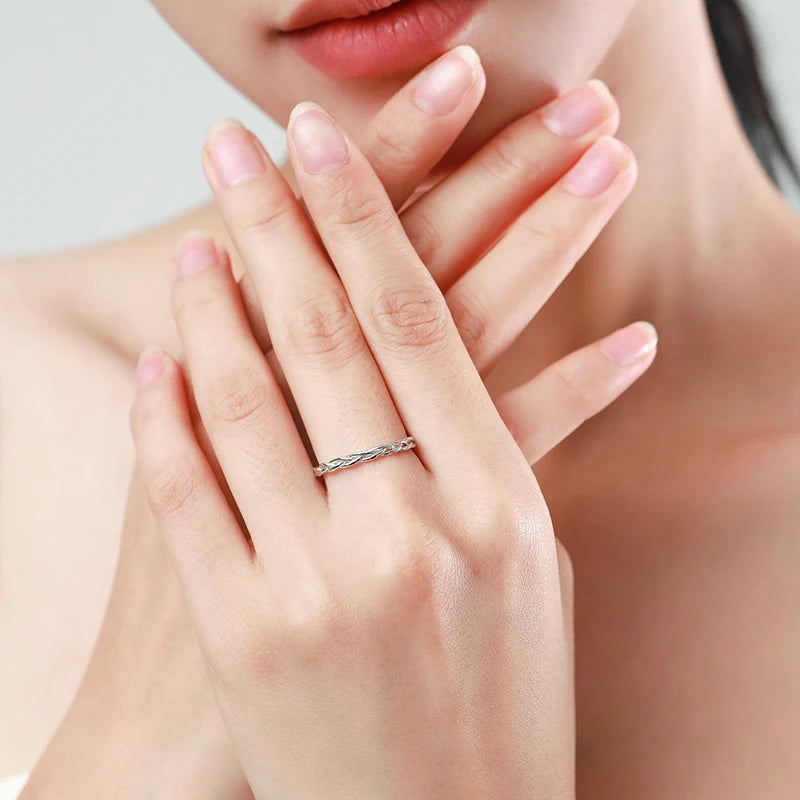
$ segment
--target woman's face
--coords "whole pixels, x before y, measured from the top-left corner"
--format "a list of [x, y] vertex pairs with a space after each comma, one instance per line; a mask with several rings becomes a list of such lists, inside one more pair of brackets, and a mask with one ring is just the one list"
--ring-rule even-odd
[[[367, 120], [407, 80], [425, 64], [454, 45], [471, 44], [481, 56], [488, 77], [486, 98], [451, 155], [457, 160], [469, 154], [508, 123], [591, 76], [619, 34], [637, 0], [398, 0], [327, 0], [153, 0], [164, 17], [185, 40], [226, 79], [279, 123], [285, 125], [292, 107], [301, 100], [316, 100], [334, 115], [357, 142]], [[309, 27], [309, 23], [336, 17], [353, 19]], [[306, 26], [303, 31], [287, 32], [298, 25]], [[370, 9], [384, 9], [362, 16]]]

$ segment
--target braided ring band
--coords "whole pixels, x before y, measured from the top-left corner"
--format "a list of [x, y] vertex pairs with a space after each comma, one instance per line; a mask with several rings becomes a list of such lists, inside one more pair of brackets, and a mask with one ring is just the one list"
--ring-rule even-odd
[[328, 473], [354, 466], [359, 463], [371, 461], [375, 459], [415, 448], [417, 443], [412, 435], [408, 437], [385, 445], [378, 446], [370, 450], [356, 453], [343, 457], [333, 459], [314, 467], [314, 473], [316, 477], [322, 477]]

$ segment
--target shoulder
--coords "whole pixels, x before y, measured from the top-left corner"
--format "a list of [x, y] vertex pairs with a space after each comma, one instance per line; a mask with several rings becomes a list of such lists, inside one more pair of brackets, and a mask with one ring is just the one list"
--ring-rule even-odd
[[107, 320], [120, 318], [116, 312], [104, 313], [106, 301], [110, 306], [114, 301], [97, 278], [106, 262], [104, 255], [91, 249], [75, 250], [0, 259], [0, 379], [4, 383], [30, 378], [31, 370], [56, 368], [73, 360], [99, 356], [117, 359], [122, 355], [127, 362], [135, 357], [123, 352], [112, 325]]
[[23, 335], [52, 326], [57, 320], [60, 312], [68, 308], [68, 298], [59, 290], [67, 275], [62, 274], [73, 266], [67, 258], [62, 259], [58, 253], [41, 256], [0, 258], [0, 335], [1, 347], [19, 347]]
[[32, 315], [36, 315], [38, 305], [36, 287], [37, 287], [36, 274], [40, 271], [39, 258], [4, 258], [0, 259], [0, 334], [0, 341], [7, 342], [6, 335], [18, 326], [30, 320]]

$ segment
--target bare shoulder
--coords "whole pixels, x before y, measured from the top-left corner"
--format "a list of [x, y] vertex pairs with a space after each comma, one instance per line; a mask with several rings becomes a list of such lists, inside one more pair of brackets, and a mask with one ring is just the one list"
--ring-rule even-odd
[[0, 334], [0, 342], [13, 346], [7, 334], [13, 331], [20, 331], [20, 325], [25, 330], [38, 318], [48, 294], [41, 278], [50, 271], [47, 264], [50, 258], [34, 257], [13, 257], [0, 259]]
[[[169, 332], [168, 260], [160, 231], [156, 229], [105, 242], [29, 256], [0, 258], [0, 354], [19, 353], [30, 347], [41, 349], [45, 345], [73, 343], [84, 349], [98, 349], [133, 362], [144, 340], [160, 342]], [[25, 341], [20, 341], [22, 332], [26, 335]]]
[[81, 261], [72, 254], [53, 254], [5, 258], [0, 259], [0, 352], [6, 357], [23, 352], [41, 340], [43, 335], [50, 334], [62, 327], [71, 315], [73, 290], [79, 291], [81, 271], [78, 266]]

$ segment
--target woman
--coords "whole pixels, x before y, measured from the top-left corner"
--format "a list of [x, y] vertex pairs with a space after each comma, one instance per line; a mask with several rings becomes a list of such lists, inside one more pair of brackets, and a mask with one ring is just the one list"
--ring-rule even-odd
[[[623, 120], [619, 135], [635, 151], [641, 176], [635, 194], [486, 380], [494, 397], [522, 383], [557, 358], [635, 319], [652, 319], [661, 333], [660, 357], [645, 379], [626, 398], [537, 464], [537, 473], [557, 531], [575, 562], [579, 792], [596, 796], [789, 795], [796, 782], [790, 745], [799, 714], [792, 665], [799, 643], [792, 602], [798, 593], [794, 572], [795, 467], [793, 258], [800, 250], [800, 228], [746, 141], [729, 99], [700, 3], [664, 6], [621, 0], [596, 9], [577, 4], [496, 3], [479, 8], [451, 43], [469, 42], [482, 54], [488, 95], [448, 157], [454, 168], [504, 126], [593, 74], [605, 80], [620, 104]], [[120, 508], [124, 507], [131, 455], [120, 420], [129, 400], [129, 371], [141, 344], [153, 340], [177, 353], [162, 269], [180, 232], [203, 226], [233, 250], [216, 208], [211, 206], [140, 237], [88, 251], [3, 265], [4, 297], [15, 298], [3, 317], [14, 337], [5, 336], [4, 464], [13, 463], [4, 513], [5, 650], [17, 653], [3, 686], [4, 727], [9, 773], [30, 766], [74, 692], [89, 652], [110, 583]], [[212, 64], [276, 118], [285, 121], [295, 100], [317, 95], [357, 143], [367, 118], [400, 86], [402, 70], [376, 77], [370, 57], [357, 62], [360, 76], [324, 48], [290, 44], [279, 29], [315, 20], [298, 16], [295, 4], [270, 4], [256, 20], [247, 11], [164, 3], [162, 12]], [[153, 566], [117, 576], [117, 617], [136, 603], [137, 576], [152, 576]], [[724, 3], [710, 8], [726, 38], [737, 19], [735, 7]], [[526, 166], [523, 150], [507, 163], [507, 179]], [[70, 403], [55, 407], [52, 398], [69, 387]], [[54, 602], [69, 615], [69, 627], [47, 607]], [[54, 622], [52, 630], [30, 628], [35, 617]], [[262, 84], [260, 76], [278, 70], [283, 80]], [[70, 762], [65, 744], [49, 763]], [[122, 735], [111, 744], [141, 752]], [[524, 204], [526, 184], [517, 178], [518, 203]], [[444, 230], [444, 243], [463, 232]], [[155, 544], [146, 551], [161, 565]], [[95, 700], [94, 712], [112, 704]]]

